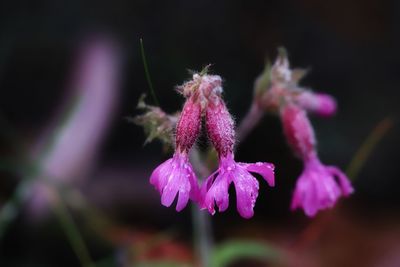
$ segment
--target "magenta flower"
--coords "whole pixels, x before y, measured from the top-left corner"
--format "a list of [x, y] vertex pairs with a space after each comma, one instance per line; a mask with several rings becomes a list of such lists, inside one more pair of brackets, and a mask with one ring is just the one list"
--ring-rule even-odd
[[340, 196], [348, 196], [354, 191], [349, 181], [346, 176], [341, 170], [334, 166], [324, 166], [315, 155], [309, 158], [304, 162], [305, 166], [303, 172], [296, 182], [296, 187], [292, 201], [291, 208], [293, 210], [297, 208], [302, 208], [307, 216], [315, 216], [318, 211], [328, 208], [332, 208]]
[[228, 191], [229, 185], [233, 182], [235, 187], [237, 199], [237, 209], [240, 215], [244, 218], [251, 218], [254, 213], [253, 209], [258, 195], [259, 185], [257, 179], [249, 172], [258, 173], [263, 177], [272, 188], [274, 185], [274, 165], [269, 163], [260, 162], [251, 164], [245, 163], [237, 163], [234, 159], [234, 155], [231, 153], [225, 157], [221, 157], [218, 170], [208, 177], [202, 188], [202, 193], [204, 194], [204, 198], [202, 207], [207, 209], [212, 215], [215, 214], [214, 203], [218, 206], [220, 212], [225, 211], [229, 205], [229, 195]]
[[160, 192], [162, 205], [169, 207], [173, 202], [178, 193], [178, 198], [176, 210], [180, 211], [187, 205], [189, 198], [197, 202], [200, 198], [196, 175], [194, 173], [186, 153], [175, 153], [173, 157], [169, 159], [157, 167], [153, 172], [150, 179], [150, 183]]
[[314, 113], [319, 116], [324, 117], [328, 117], [333, 116], [336, 112], [337, 107], [336, 100], [331, 96], [327, 94], [323, 93], [316, 93], [308, 91], [304, 91], [296, 97], [296, 102], [303, 108]]
[[219, 95], [215, 94], [210, 99], [206, 111], [206, 121], [207, 133], [219, 155], [219, 166], [218, 170], [209, 176], [202, 187], [202, 196], [203, 194], [202, 208], [207, 208], [211, 214], [215, 214], [214, 203], [216, 203], [221, 213], [229, 207], [229, 196], [228, 191], [229, 185], [233, 182], [236, 190], [237, 200], [237, 209], [240, 215], [245, 218], [249, 218], [253, 216], [254, 212], [253, 210], [258, 194], [259, 185], [257, 180], [250, 172], [258, 173], [267, 181], [270, 186], [274, 187], [274, 165], [269, 163], [257, 163], [251, 164], [235, 162], [233, 153], [234, 139], [235, 134], [233, 121], [223, 101]]
[[201, 106], [194, 95], [189, 97], [184, 106], [176, 128], [176, 149], [172, 158], [159, 165], [153, 172], [150, 179], [150, 183], [160, 192], [162, 205], [168, 207], [172, 204], [177, 194], [178, 196], [176, 210], [180, 211], [187, 205], [189, 198], [196, 202], [200, 202], [200, 193], [197, 182], [197, 178], [189, 161], [188, 152], [195, 142], [200, 130], [201, 122]]
[[318, 158], [315, 146], [315, 141], [314, 132], [305, 111], [295, 104], [287, 104], [282, 107], [281, 116], [284, 132], [288, 142], [297, 156], [303, 160], [304, 164], [304, 169], [296, 184], [296, 187], [293, 198], [291, 208], [294, 209], [301, 207], [309, 217], [314, 216], [320, 210], [333, 207], [340, 196], [349, 196], [353, 191], [351, 184], [345, 174], [336, 167], [323, 165]]

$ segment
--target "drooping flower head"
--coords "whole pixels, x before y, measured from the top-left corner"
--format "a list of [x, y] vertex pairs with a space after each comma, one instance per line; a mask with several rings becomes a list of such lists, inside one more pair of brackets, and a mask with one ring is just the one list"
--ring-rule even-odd
[[207, 133], [219, 156], [219, 168], [212, 174], [207, 179], [202, 187], [203, 202], [202, 207], [207, 209], [211, 214], [215, 214], [215, 203], [218, 207], [220, 212], [225, 211], [229, 205], [229, 192], [228, 194], [229, 185], [233, 182], [235, 187], [237, 199], [237, 209], [240, 215], [245, 218], [249, 218], [253, 216], [254, 212], [253, 210], [258, 194], [259, 185], [257, 180], [250, 172], [258, 173], [267, 181], [270, 186], [274, 186], [274, 168], [273, 164], [260, 162], [252, 164], [244, 163], [239, 163], [234, 160], [234, 155], [233, 151], [235, 140], [234, 122], [221, 97], [221, 88], [216, 91], [212, 91], [208, 98], [208, 102], [205, 114]]
[[[249, 172], [257, 173], [264, 177], [270, 186], [274, 186], [274, 166], [269, 163], [237, 163], [234, 159], [233, 151], [235, 139], [234, 123], [221, 97], [222, 89], [222, 80], [220, 76], [203, 73], [197, 73], [193, 75], [193, 79], [178, 87], [178, 91], [187, 98], [176, 126], [175, 135], [175, 152], [172, 158], [164, 162], [153, 171], [150, 181], [161, 194], [161, 203], [165, 206], [170, 206], [178, 194], [176, 210], [180, 211], [186, 206], [189, 199], [199, 202], [202, 208], [207, 208], [211, 214], [215, 213], [214, 206], [216, 201], [220, 211], [224, 211], [229, 204], [228, 186], [233, 182], [236, 189], [238, 211], [242, 217], [249, 218], [253, 216], [253, 210], [258, 193], [258, 181]], [[208, 135], [219, 156], [219, 169], [205, 180], [201, 193], [197, 185], [197, 179], [190, 164], [188, 154], [200, 131], [202, 115], [204, 115]]]
[[305, 214], [311, 217], [315, 215], [320, 210], [333, 207], [338, 199], [342, 196], [349, 196], [353, 191], [353, 189], [345, 174], [338, 168], [334, 166], [324, 166], [315, 154], [304, 162], [304, 169], [297, 181], [296, 186], [291, 205], [291, 209], [303, 208]]
[[334, 166], [326, 166], [322, 164], [318, 158], [315, 146], [316, 144], [314, 132], [305, 111], [295, 104], [289, 103], [282, 106], [281, 113], [281, 118], [285, 135], [289, 144], [297, 156], [303, 160], [304, 168], [302, 173], [297, 181], [291, 207], [292, 209], [303, 208], [304, 212], [309, 216], [314, 216], [320, 210], [333, 207], [339, 197], [349, 195], [354, 191], [346, 175], [338, 168]]
[[150, 182], [161, 193], [161, 203], [168, 208], [173, 202], [176, 196], [178, 195], [176, 210], [181, 211], [187, 205], [189, 198], [197, 202], [200, 200], [199, 188], [198, 187], [197, 178], [189, 161], [188, 153], [195, 142], [200, 131], [201, 123], [201, 117], [202, 109], [197, 94], [190, 94], [185, 103], [176, 127], [175, 136], [175, 152], [172, 158], [167, 160], [156, 168], [151, 175]]
[[299, 85], [299, 83], [304, 76], [308, 73], [307, 69], [296, 68], [291, 69], [286, 50], [284, 48], [280, 48], [276, 61], [271, 65], [267, 62], [265, 69], [257, 79], [255, 85], [254, 92], [254, 101], [257, 105], [259, 107], [271, 112], [278, 113], [282, 102], [289, 101], [297, 104], [307, 111], [323, 117], [328, 117], [334, 115], [336, 111], [336, 102], [334, 98], [327, 94], [314, 92]]

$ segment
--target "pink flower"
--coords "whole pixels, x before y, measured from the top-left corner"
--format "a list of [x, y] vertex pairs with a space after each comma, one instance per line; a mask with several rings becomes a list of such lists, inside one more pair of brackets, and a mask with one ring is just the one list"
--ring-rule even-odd
[[189, 97], [184, 106], [176, 128], [176, 149], [172, 158], [159, 165], [153, 172], [150, 179], [150, 183], [161, 193], [161, 203], [169, 208], [178, 193], [178, 200], [176, 208], [177, 211], [181, 211], [187, 204], [189, 198], [197, 202], [200, 200], [199, 190], [196, 176], [190, 163], [188, 157], [188, 152], [193, 145], [200, 131], [201, 121], [201, 106], [194, 95]]
[[187, 205], [189, 198], [197, 202], [200, 198], [196, 175], [194, 173], [186, 153], [181, 153], [177, 152], [171, 159], [169, 159], [157, 167], [153, 172], [150, 179], [150, 183], [161, 193], [161, 204], [169, 208], [178, 193], [178, 198], [176, 210], [180, 211]]
[[336, 100], [331, 96], [327, 94], [323, 93], [314, 93], [310, 91], [304, 91], [296, 97], [296, 101], [300, 106], [308, 111], [312, 112], [319, 116], [324, 117], [328, 117], [333, 116], [336, 112], [337, 107]]
[[251, 218], [254, 213], [253, 209], [258, 195], [259, 185], [257, 179], [249, 172], [258, 173], [263, 177], [272, 188], [274, 185], [274, 165], [269, 163], [260, 162], [251, 164], [245, 163], [239, 163], [235, 162], [233, 153], [230, 153], [226, 156], [220, 158], [220, 162], [218, 170], [208, 177], [202, 188], [202, 193], [204, 196], [202, 207], [207, 209], [212, 215], [215, 214], [214, 203], [218, 206], [220, 212], [225, 211], [229, 205], [229, 195], [228, 191], [229, 185], [233, 182], [235, 187], [237, 199], [237, 209], [240, 215], [244, 218]]
[[296, 187], [292, 201], [291, 208], [293, 210], [297, 208], [303, 208], [305, 214], [311, 217], [315, 215], [320, 210], [333, 207], [337, 200], [342, 196], [348, 196], [354, 191], [349, 181], [346, 176], [341, 170], [334, 166], [324, 166], [315, 155], [306, 160], [303, 172], [296, 182]]
[[211, 214], [215, 214], [214, 203], [216, 203], [220, 212], [224, 211], [228, 208], [229, 202], [229, 196], [228, 191], [229, 185], [233, 182], [235, 186], [237, 198], [237, 208], [240, 215], [245, 218], [249, 218], [253, 216], [254, 212], [253, 210], [258, 194], [259, 185], [257, 180], [250, 172], [258, 173], [263, 176], [270, 186], [274, 186], [274, 168], [273, 164], [260, 162], [252, 164], [242, 163], [235, 162], [233, 151], [235, 133], [234, 130], [234, 123], [223, 101], [219, 95], [215, 93], [209, 100], [206, 112], [206, 125], [208, 135], [219, 155], [219, 166], [218, 170], [209, 176], [202, 187], [202, 193], [203, 197], [202, 208], [207, 208]]
[[[79, 187], [86, 182], [97, 158], [99, 150], [115, 114], [119, 91], [119, 70], [121, 65], [119, 48], [112, 38], [101, 35], [87, 37], [85, 41], [81, 44], [70, 80], [66, 89], [67, 93], [64, 98], [60, 108], [47, 129], [42, 134], [32, 150], [32, 158], [39, 159], [41, 172], [37, 176], [49, 178], [49, 182], [62, 186]], [[32, 219], [39, 220], [48, 215], [49, 205], [52, 193], [47, 183], [38, 178], [30, 191], [28, 207]]]
[[[313, 216], [320, 210], [332, 207], [340, 196], [348, 196], [354, 191], [346, 175], [336, 167], [332, 166], [324, 166], [317, 157], [317, 153], [315, 147], [316, 143], [313, 129], [305, 111], [295, 104], [287, 104], [282, 107], [281, 116], [284, 132], [288, 142], [297, 156], [303, 160], [304, 164], [304, 169], [296, 184], [296, 187], [292, 202], [292, 210], [302, 206], [307, 216]], [[334, 178], [337, 177], [337, 182]]]

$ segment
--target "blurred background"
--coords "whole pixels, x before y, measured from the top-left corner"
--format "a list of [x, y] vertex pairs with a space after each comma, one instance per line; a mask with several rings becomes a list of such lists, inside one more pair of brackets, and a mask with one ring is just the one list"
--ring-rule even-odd
[[[302, 169], [302, 163], [293, 156], [284, 139], [279, 119], [267, 115], [261, 123], [237, 149], [237, 159], [244, 162], [267, 161], [276, 164], [276, 187], [269, 188], [262, 182], [254, 216], [251, 220], [242, 219], [236, 212], [233, 188], [229, 210], [211, 217], [213, 237], [216, 244], [233, 239], [256, 240], [276, 245], [286, 251], [300, 255], [300, 260], [290, 266], [400, 266], [400, 166], [399, 162], [400, 66], [400, 2], [395, 0], [318, 1], [314, 0], [250, 1], [71, 1], [2, 1], [0, 5], [0, 204], [3, 219], [0, 223], [0, 266], [81, 266], [83, 262], [95, 261], [99, 266], [137, 266], [148, 259], [186, 263], [197, 260], [193, 244], [191, 211], [189, 207], [180, 213], [171, 208], [161, 206], [158, 194], [148, 182], [152, 170], [170, 155], [164, 154], [159, 141], [142, 146], [146, 138], [142, 128], [127, 122], [126, 117], [138, 115], [137, 102], [141, 94], [149, 92], [140, 51], [139, 39], [143, 38], [150, 74], [161, 108], [170, 113], [178, 111], [184, 100], [173, 89], [190, 78], [188, 70], [200, 70], [207, 64], [212, 63], [211, 72], [223, 76], [226, 103], [238, 123], [251, 104], [254, 80], [262, 71], [267, 58], [274, 60], [279, 46], [286, 47], [292, 67], [310, 68], [310, 72], [302, 82], [302, 86], [334, 95], [340, 105], [336, 116], [329, 119], [312, 118], [318, 139], [321, 161], [346, 169], [356, 152], [378, 124], [389, 129], [373, 149], [354, 182], [355, 194], [340, 203], [334, 210], [324, 212], [313, 219], [307, 219], [301, 211], [291, 212], [289, 206], [295, 182]], [[231, 266], [270, 266], [259, 260], [236, 262]], [[68, 187], [61, 194], [38, 179], [43, 177], [51, 183]], [[197, 147], [207, 147], [207, 141], [201, 138]]]

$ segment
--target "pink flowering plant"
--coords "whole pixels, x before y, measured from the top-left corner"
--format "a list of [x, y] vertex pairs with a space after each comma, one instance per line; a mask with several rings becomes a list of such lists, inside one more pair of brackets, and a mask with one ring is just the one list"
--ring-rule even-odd
[[[206, 209], [214, 216], [216, 205], [221, 213], [229, 207], [229, 186], [233, 183], [236, 193], [237, 210], [243, 218], [251, 218], [254, 214], [254, 208], [259, 191], [259, 183], [252, 173], [260, 174], [271, 187], [275, 186], [274, 164], [265, 162], [249, 163], [235, 162], [234, 151], [237, 135], [234, 121], [222, 97], [223, 90], [221, 77], [217, 75], [209, 75], [206, 70], [199, 73], [195, 73], [190, 81], [177, 88], [186, 100], [175, 126], [175, 135], [169, 135], [169, 139], [175, 137], [175, 151], [172, 157], [157, 167], [150, 176], [150, 183], [160, 192], [162, 205], [170, 207], [177, 197], [176, 211], [181, 211], [191, 198], [202, 209]], [[290, 69], [286, 53], [282, 48], [273, 66], [267, 65], [266, 69], [256, 81], [254, 99], [252, 107], [239, 128], [241, 140], [257, 124], [257, 120], [265, 112], [276, 114], [281, 120], [285, 137], [294, 154], [303, 161], [304, 169], [297, 181], [290, 209], [302, 208], [307, 216], [313, 217], [320, 210], [332, 207], [341, 196], [349, 196], [354, 190], [345, 174], [337, 167], [323, 165], [317, 155], [315, 134], [307, 114], [312, 113], [324, 117], [332, 116], [336, 111], [337, 106], [334, 98], [328, 94], [312, 92], [297, 85], [301, 78], [307, 73], [303, 69]], [[207, 177], [197, 177], [190, 160], [191, 150], [200, 132], [203, 119], [206, 129], [206, 133], [218, 156], [218, 168]], [[146, 120], [142, 120], [151, 112], [138, 117], [141, 124], [146, 125]], [[168, 143], [168, 138], [161, 134], [160, 138]], [[155, 123], [150, 117], [147, 123]]]
[[[316, 137], [308, 115], [313, 114], [327, 119], [336, 113], [337, 105], [335, 98], [325, 93], [315, 92], [299, 85], [300, 80], [307, 74], [307, 70], [290, 68], [285, 49], [280, 49], [276, 61], [272, 65], [267, 63], [264, 70], [254, 83], [254, 97], [248, 112], [236, 128], [235, 123], [223, 98], [223, 84], [220, 76], [208, 74], [208, 67], [198, 73], [194, 73], [191, 79], [176, 89], [185, 99], [182, 110], [174, 115], [168, 115], [158, 107], [148, 106], [141, 101], [141, 106], [149, 107], [145, 113], [136, 117], [135, 122], [144, 127], [146, 132], [152, 139], [157, 138], [167, 145], [173, 145], [173, 156], [155, 168], [150, 176], [150, 182], [161, 195], [161, 204], [169, 208], [176, 198], [176, 210], [180, 211], [185, 208], [190, 200], [197, 205], [196, 211], [204, 218], [204, 209], [214, 216], [217, 210], [222, 213], [229, 208], [229, 187], [233, 184], [236, 194], [236, 208], [241, 217], [248, 219], [254, 216], [254, 210], [259, 191], [259, 182], [255, 175], [262, 177], [273, 190], [279, 190], [279, 168], [276, 184], [274, 163], [263, 162], [249, 163], [237, 162], [235, 158], [235, 149], [261, 121], [262, 116], [268, 113], [280, 119], [284, 135], [294, 155], [303, 162], [303, 170], [296, 181], [290, 208], [291, 210], [302, 209], [308, 217], [314, 217], [319, 211], [333, 207], [341, 197], [348, 197], [354, 190], [346, 174], [337, 167], [323, 164], [318, 157]], [[199, 156], [200, 151], [195, 145], [197, 138], [204, 132], [211, 145], [207, 153]], [[215, 159], [217, 167], [213, 169], [212, 159]], [[200, 130], [203, 125], [204, 131]]]

